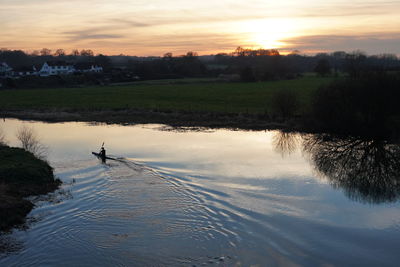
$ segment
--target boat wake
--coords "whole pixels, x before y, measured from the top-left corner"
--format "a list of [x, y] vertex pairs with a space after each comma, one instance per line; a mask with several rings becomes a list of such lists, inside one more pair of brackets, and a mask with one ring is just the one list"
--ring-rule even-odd
[[[7, 254], [0, 258], [0, 266], [22, 266], [26, 265], [43, 266], [65, 265], [138, 266], [194, 266], [275, 265], [323, 265], [329, 263], [343, 264], [354, 253], [370, 249], [357, 243], [349, 247], [334, 245], [346, 243], [348, 236], [362, 237], [373, 244], [374, 233], [355, 229], [345, 229], [314, 220], [306, 219], [301, 208], [311, 202], [304, 197], [272, 191], [260, 184], [250, 185], [259, 181], [231, 179], [225, 181], [220, 177], [204, 176], [181, 169], [154, 167], [130, 158], [116, 158], [103, 164], [96, 159], [54, 164], [57, 176], [65, 183], [57, 193], [35, 199], [36, 207], [30, 215], [29, 230], [17, 230], [6, 238], [13, 241]], [[289, 185], [274, 180], [262, 181], [270, 187], [283, 188]], [[365, 262], [375, 262], [372, 257], [365, 257]], [[342, 259], [334, 258], [338, 254], [349, 256]], [[323, 251], [331, 251], [329, 255]]]

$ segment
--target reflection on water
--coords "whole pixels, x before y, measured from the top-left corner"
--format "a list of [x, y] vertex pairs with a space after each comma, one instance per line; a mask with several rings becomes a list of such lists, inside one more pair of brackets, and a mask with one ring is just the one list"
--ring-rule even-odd
[[301, 140], [299, 134], [290, 132], [281, 131], [276, 133], [273, 137], [273, 143], [275, 147], [275, 150], [281, 154], [283, 156], [287, 156], [291, 154], [296, 151]]
[[10, 233], [3, 233], [5, 234], [0, 234], [0, 260], [2, 256], [3, 257], [7, 257], [6, 256], [20, 251], [21, 249], [22, 251], [23, 246], [22, 242], [13, 237], [12, 236]]
[[372, 203], [394, 202], [398, 200], [400, 196], [400, 146], [395, 144], [391, 144], [383, 140], [363, 140], [351, 137], [343, 138], [336, 137], [326, 134], [309, 134], [301, 136], [301, 143], [298, 133], [277, 132], [274, 138], [275, 149], [283, 155], [288, 155], [294, 151], [301, 144], [303, 151], [309, 154], [312, 162], [316, 170], [329, 180], [330, 184], [334, 187], [343, 190], [350, 199], [363, 202]]
[[[342, 266], [395, 265], [400, 259], [398, 252], [400, 245], [400, 216], [395, 177], [397, 172], [397, 147], [386, 144], [334, 140], [327, 137], [294, 135], [289, 133], [232, 131], [226, 130], [200, 131], [172, 130], [159, 125], [130, 126], [76, 123], [53, 124], [7, 120], [0, 123], [12, 145], [16, 145], [15, 132], [24, 123], [35, 128], [46, 146], [50, 148], [49, 159], [57, 175], [64, 183], [60, 191], [56, 194], [35, 199], [36, 207], [29, 216], [29, 227], [2, 237], [9, 246], [8, 253], [0, 255], [0, 266], [229, 266]], [[103, 164], [90, 153], [97, 150], [104, 140], [108, 154], [120, 160]], [[334, 190], [332, 183], [355, 196], [350, 199], [340, 190]], [[360, 186], [362, 176], [373, 179]], [[379, 166], [380, 171], [370, 170], [366, 165]], [[343, 153], [343, 147], [355, 152]], [[377, 185], [383, 179], [386, 185]], [[387, 177], [377, 178], [384, 172]], [[353, 170], [346, 169], [354, 163]]]
[[353, 138], [340, 139], [324, 135], [309, 135], [304, 138], [304, 150], [310, 153], [312, 160], [319, 171], [326, 176], [334, 187], [343, 189], [347, 196], [352, 199], [371, 203], [392, 202], [397, 201], [400, 196], [400, 146], [388, 143], [381, 140], [361, 140]]

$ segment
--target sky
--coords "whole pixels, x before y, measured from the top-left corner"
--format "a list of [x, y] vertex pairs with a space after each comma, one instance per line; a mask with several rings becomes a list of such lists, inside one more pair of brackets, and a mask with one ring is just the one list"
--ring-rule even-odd
[[195, 51], [202, 55], [233, 51], [238, 46], [250, 48], [275, 48], [285, 53], [295, 50], [310, 54], [320, 52], [361, 50], [371, 54], [393, 53], [400, 56], [400, 1], [370, 0], [327, 0], [323, 1], [311, 0], [281, 0], [277, 1], [261, 0], [238, 1], [234, 0], [205, 0], [199, 1], [177, 0], [15, 0], [0, 0], [0, 48], [17, 49], [28, 51], [38, 50], [45, 47], [54, 50], [62, 48], [68, 52], [74, 49], [91, 49], [98, 53], [113, 55], [119, 54], [145, 56], [158, 56], [168, 52], [178, 55], [191, 51]]

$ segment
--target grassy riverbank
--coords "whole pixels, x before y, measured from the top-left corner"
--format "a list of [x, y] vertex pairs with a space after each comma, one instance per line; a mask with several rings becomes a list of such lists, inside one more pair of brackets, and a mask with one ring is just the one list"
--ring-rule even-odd
[[279, 90], [291, 90], [297, 95], [301, 106], [298, 112], [305, 112], [309, 107], [312, 93], [320, 86], [329, 83], [334, 78], [325, 78], [313, 76], [306, 76], [299, 79], [251, 83], [227, 83], [218, 82], [200, 83], [196, 82], [180, 84], [135, 84], [116, 86], [104, 86], [81, 88], [14, 90], [6, 90], [0, 91], [0, 109], [4, 111], [17, 110], [63, 110], [74, 111], [125, 110], [130, 109], [151, 110], [173, 112], [198, 112], [239, 113], [259, 114], [271, 111], [272, 96]]
[[0, 219], [0, 230], [6, 230], [15, 225], [23, 223], [27, 214], [32, 210], [33, 204], [24, 198], [28, 196], [44, 194], [55, 190], [59, 186], [60, 181], [54, 178], [52, 169], [45, 161], [38, 159], [31, 153], [19, 148], [12, 148], [4, 146], [0, 146]]
[[[0, 90], [0, 116], [27, 119], [56, 122], [69, 121], [93, 121], [111, 123], [157, 123], [168, 124], [172, 126], [219, 127], [249, 129], [267, 129], [286, 128], [297, 129], [303, 125], [297, 121], [310, 111], [313, 94], [320, 86], [328, 84], [335, 78], [331, 77], [318, 77], [314, 75], [307, 75], [298, 79], [251, 83], [232, 83], [211, 81], [171, 82], [166, 83], [152, 82], [113, 86], [103, 86], [80, 88], [13, 90]], [[294, 114], [291, 114], [289, 123], [286, 119], [284, 125], [272, 105], [276, 101], [275, 97], [282, 91], [295, 95], [298, 106]]]

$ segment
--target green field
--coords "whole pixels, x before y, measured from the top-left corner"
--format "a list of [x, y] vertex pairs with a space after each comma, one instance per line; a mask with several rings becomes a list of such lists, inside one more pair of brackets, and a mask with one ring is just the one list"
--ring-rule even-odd
[[149, 83], [136, 85], [104, 86], [80, 88], [42, 89], [18, 90], [6, 90], [0, 91], [0, 109], [5, 110], [38, 109], [64, 109], [87, 110], [117, 109], [136, 108], [179, 111], [186, 110], [194, 111], [263, 113], [270, 110], [271, 97], [279, 90], [286, 89], [295, 91], [299, 98], [303, 111], [309, 107], [311, 95], [319, 86], [329, 82], [334, 78], [326, 78], [311, 76], [306, 76], [298, 79], [278, 81], [250, 83], [202, 82], [166, 84]]

